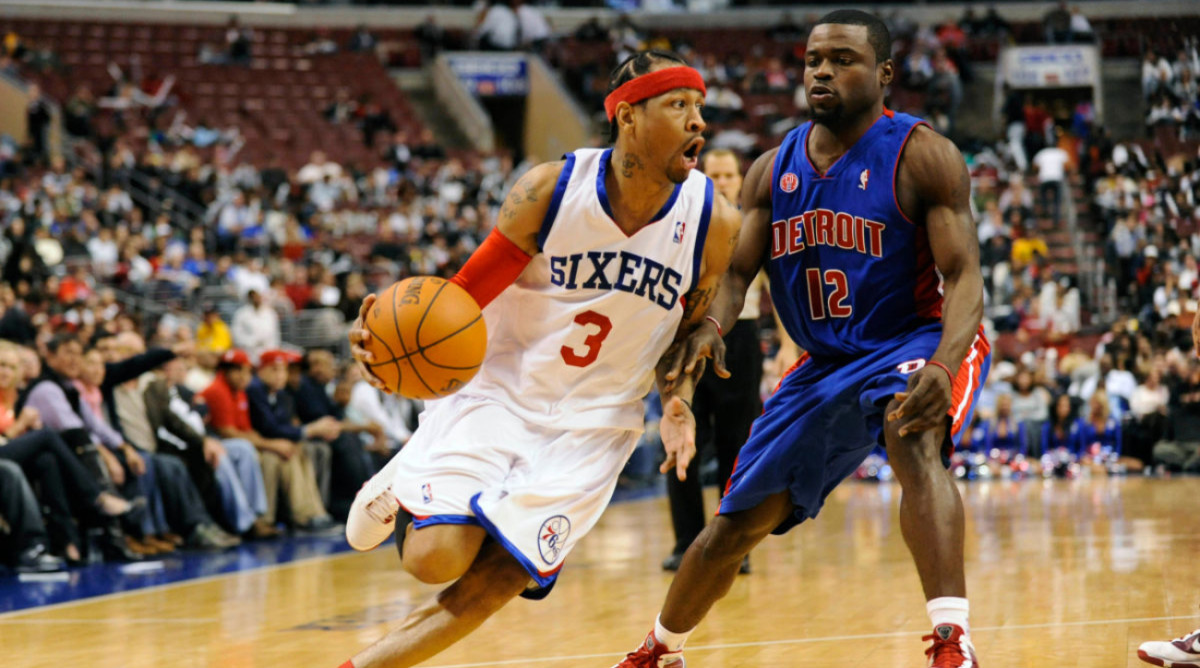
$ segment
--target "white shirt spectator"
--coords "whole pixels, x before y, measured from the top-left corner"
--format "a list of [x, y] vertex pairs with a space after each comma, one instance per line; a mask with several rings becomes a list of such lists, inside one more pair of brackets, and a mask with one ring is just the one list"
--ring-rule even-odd
[[515, 49], [518, 45], [518, 32], [520, 28], [518, 18], [509, 5], [503, 2], [494, 2], [488, 9], [476, 32], [479, 39], [488, 43], [493, 48], [508, 50]]
[[1088, 19], [1080, 12], [1076, 11], [1071, 13], [1070, 24], [1070, 32], [1077, 35], [1090, 35], [1092, 32], [1092, 28]]
[[261, 352], [280, 347], [281, 340], [278, 313], [265, 303], [257, 308], [252, 304], [246, 304], [236, 311], [232, 322], [231, 333], [234, 346], [243, 350], [256, 362]]
[[527, 4], [522, 4], [516, 12], [516, 16], [520, 31], [520, 37], [523, 45], [533, 44], [548, 39], [551, 34], [550, 26], [542, 14], [537, 8]]
[[1060, 182], [1064, 180], [1067, 166], [1070, 160], [1069, 154], [1064, 150], [1055, 146], [1051, 146], [1038, 151], [1033, 160], [1033, 164], [1037, 167], [1039, 183]]
[[1139, 419], [1156, 412], [1166, 406], [1170, 397], [1168, 389], [1161, 385], [1154, 389], [1149, 388], [1144, 384], [1137, 387], [1130, 401], [1130, 412]]
[[93, 264], [93, 271], [99, 276], [104, 278], [111, 277], [115, 270], [119, 257], [119, 248], [110, 235], [91, 237], [86, 244]]
[[130, 194], [121, 189], [114, 188], [106, 193], [105, 210], [110, 213], [124, 215], [129, 213], [133, 208], [133, 204]]
[[333, 180], [340, 178], [343, 170], [339, 164], [325, 159], [324, 154], [316, 152], [308, 164], [304, 165], [297, 174], [297, 178], [301, 183], [308, 184], [317, 182], [323, 180], [325, 176], [329, 176]]
[[[1108, 396], [1110, 405], [1110, 411], [1113, 416], [1120, 418], [1124, 414], [1123, 403], [1127, 405], [1138, 386], [1135, 378], [1131, 372], [1112, 368], [1104, 379], [1104, 386]], [[1080, 389], [1080, 397], [1086, 401], [1090, 399], [1099, 384], [1099, 375], [1086, 379]]]
[[257, 216], [254, 208], [247, 204], [242, 196], [238, 195], [221, 209], [218, 219], [218, 229], [227, 234], [234, 235], [240, 235], [242, 230], [255, 225]]
[[128, 274], [128, 280], [135, 284], [144, 282], [150, 279], [153, 275], [154, 269], [151, 263], [139, 254], [131, 257], [129, 261], [130, 266]]
[[270, 289], [270, 279], [255, 266], [248, 266], [235, 265], [231, 270], [230, 280], [234, 283], [239, 298], [244, 299], [251, 290], [255, 291], [262, 295], [266, 295]]
[[365, 381], [359, 381], [352, 387], [350, 399], [345, 410], [347, 420], [360, 424], [375, 423], [382, 426], [389, 442], [389, 446], [395, 449], [407, 442], [411, 436], [411, 431], [404, 420], [410, 400], [394, 395], [384, 395]]

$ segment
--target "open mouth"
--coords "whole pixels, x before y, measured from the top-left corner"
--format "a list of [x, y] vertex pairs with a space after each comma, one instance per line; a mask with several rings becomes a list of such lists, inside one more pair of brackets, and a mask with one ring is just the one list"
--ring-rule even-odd
[[687, 144], [683, 151], [683, 157], [685, 163], [689, 169], [695, 168], [698, 162], [698, 157], [705, 143], [704, 138], [698, 137]]

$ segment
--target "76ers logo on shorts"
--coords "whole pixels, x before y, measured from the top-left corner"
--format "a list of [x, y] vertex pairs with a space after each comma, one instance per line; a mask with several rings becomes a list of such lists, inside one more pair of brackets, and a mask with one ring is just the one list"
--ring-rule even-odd
[[565, 546], [570, 532], [571, 524], [568, 518], [562, 515], [556, 515], [546, 520], [542, 525], [539, 532], [538, 545], [540, 556], [547, 565], [554, 565]]
[[799, 184], [799, 180], [796, 174], [788, 172], [781, 176], [779, 184], [780, 188], [785, 192], [790, 193], [796, 190]]

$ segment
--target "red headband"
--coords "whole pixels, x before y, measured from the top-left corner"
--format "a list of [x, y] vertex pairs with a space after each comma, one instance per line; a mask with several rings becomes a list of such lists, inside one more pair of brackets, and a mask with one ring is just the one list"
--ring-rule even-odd
[[635, 78], [620, 86], [605, 98], [605, 111], [610, 122], [614, 119], [618, 104], [624, 102], [635, 104], [677, 88], [689, 88], [699, 90], [702, 94], [706, 94], [706, 88], [701, 74], [695, 69], [685, 66], [675, 66], [655, 71]]

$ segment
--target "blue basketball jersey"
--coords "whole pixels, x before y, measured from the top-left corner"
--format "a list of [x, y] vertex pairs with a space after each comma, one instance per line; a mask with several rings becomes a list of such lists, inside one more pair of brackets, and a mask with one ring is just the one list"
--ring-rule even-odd
[[860, 356], [941, 317], [941, 280], [935, 266], [923, 221], [910, 221], [899, 207], [895, 192], [897, 165], [907, 139], [922, 119], [887, 110], [863, 136], [823, 174], [819, 174], [808, 157], [807, 144], [811, 121], [789, 132], [780, 147], [773, 167], [771, 244], [768, 270], [772, 299], [784, 326], [794, 341], [814, 356]]

